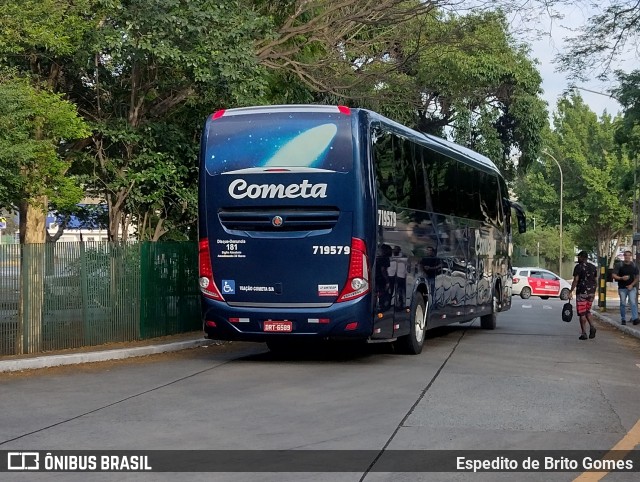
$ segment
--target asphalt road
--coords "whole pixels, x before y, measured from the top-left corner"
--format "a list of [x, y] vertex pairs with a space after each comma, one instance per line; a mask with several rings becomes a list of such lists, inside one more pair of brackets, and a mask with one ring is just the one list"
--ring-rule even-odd
[[[237, 344], [197, 349], [135, 360], [44, 370], [25, 375], [11, 374], [0, 375], [0, 450], [203, 450], [214, 449], [237, 450], [287, 449], [322, 450], [371, 450], [374, 455], [383, 450], [492, 450], [507, 457], [510, 450], [609, 450], [622, 440], [640, 442], [640, 341], [601, 324], [594, 340], [580, 341], [577, 319], [568, 324], [560, 321], [561, 300], [515, 299], [511, 310], [500, 315], [496, 331], [480, 330], [478, 321], [429, 332], [424, 352], [417, 356], [398, 355], [387, 345], [371, 345], [361, 349], [337, 348], [322, 352], [309, 351], [283, 356], [272, 355], [263, 344]], [[582, 471], [559, 473], [384, 473], [373, 471], [342, 473], [220, 473], [86, 474], [60, 473], [0, 474], [0, 480], [226, 480], [336, 480], [343, 481], [483, 480], [574, 480]], [[604, 480], [636, 480], [637, 473], [609, 473]]]

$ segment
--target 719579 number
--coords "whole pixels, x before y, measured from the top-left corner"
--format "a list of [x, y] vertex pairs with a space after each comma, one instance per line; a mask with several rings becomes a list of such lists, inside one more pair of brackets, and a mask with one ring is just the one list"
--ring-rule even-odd
[[340, 254], [349, 255], [350, 253], [350, 246], [329, 246], [325, 245], [323, 246], [313, 245], [313, 254], [316, 255], [342, 255]]
[[395, 212], [386, 210], [378, 210], [378, 225], [385, 227], [397, 227], [397, 215]]

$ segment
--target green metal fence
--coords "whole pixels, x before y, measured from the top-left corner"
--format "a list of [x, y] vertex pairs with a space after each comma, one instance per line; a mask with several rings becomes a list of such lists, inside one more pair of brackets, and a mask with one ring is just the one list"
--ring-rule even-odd
[[33, 353], [95, 345], [111, 342], [136, 340], [194, 330], [200, 327], [200, 319], [197, 280], [197, 246], [193, 243], [135, 243], [123, 244], [94, 242], [74, 243], [51, 243], [36, 245], [0, 245], [0, 355], [7, 354]]
[[140, 324], [140, 337], [148, 338], [195, 330], [201, 328], [197, 263], [198, 252], [195, 244], [189, 243], [175, 242], [171, 243], [142, 243], [141, 248], [141, 277], [144, 281], [141, 285]]
[[20, 263], [20, 246], [16, 244], [4, 244], [0, 246], [0, 354], [12, 354], [17, 352], [16, 341], [18, 334], [18, 313], [20, 286], [20, 279], [19, 275]]

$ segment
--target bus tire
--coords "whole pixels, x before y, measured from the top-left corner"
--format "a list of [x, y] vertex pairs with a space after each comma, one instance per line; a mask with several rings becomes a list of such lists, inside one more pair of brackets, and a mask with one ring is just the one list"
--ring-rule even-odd
[[400, 352], [407, 354], [416, 355], [421, 353], [424, 343], [426, 328], [426, 323], [428, 312], [428, 297], [425, 303], [425, 298], [421, 293], [417, 292], [413, 298], [410, 311], [410, 318], [411, 322], [409, 334], [398, 338], [396, 343]]
[[499, 302], [499, 290], [497, 286], [494, 292], [492, 304], [492, 312], [489, 314], [480, 317], [480, 323], [482, 329], [490, 330], [494, 330], [496, 328], [497, 314]]

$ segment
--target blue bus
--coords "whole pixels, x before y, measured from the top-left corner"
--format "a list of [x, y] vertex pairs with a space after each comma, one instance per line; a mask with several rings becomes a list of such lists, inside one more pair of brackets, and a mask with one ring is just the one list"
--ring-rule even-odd
[[239, 108], [217, 111], [206, 120], [201, 143], [199, 182], [199, 273], [204, 334], [213, 339], [265, 342], [273, 350], [301, 340], [340, 339], [395, 342], [401, 351], [412, 354], [421, 353], [426, 329], [457, 322], [467, 322], [479, 317], [482, 328], [495, 329], [497, 313], [511, 307], [511, 207], [515, 208], [519, 230], [526, 229], [523, 210], [509, 199], [506, 184], [498, 169], [488, 158], [444, 139], [419, 133], [371, 111], [342, 106], [284, 105]]

